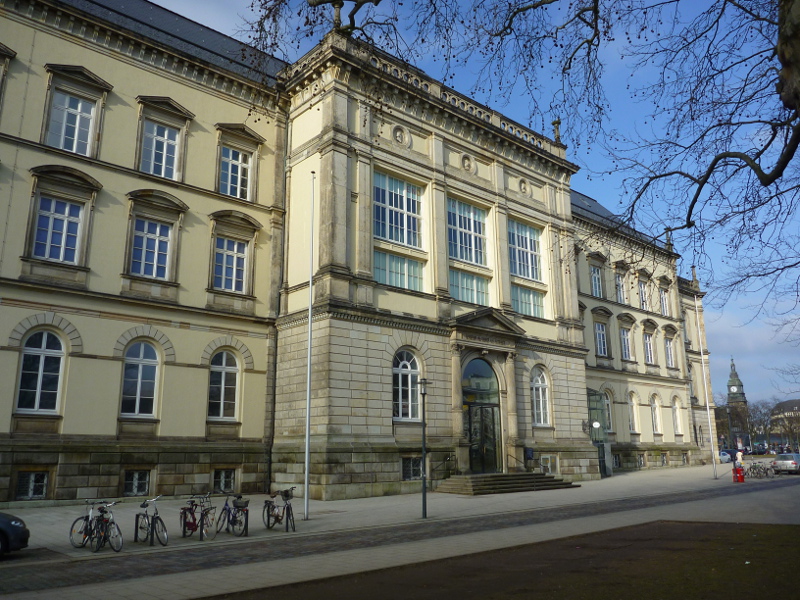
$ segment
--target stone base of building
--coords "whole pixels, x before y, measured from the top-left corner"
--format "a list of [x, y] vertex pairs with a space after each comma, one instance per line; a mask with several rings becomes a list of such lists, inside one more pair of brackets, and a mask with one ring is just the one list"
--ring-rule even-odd
[[620, 445], [616, 444], [612, 446], [611, 452], [614, 459], [613, 470], [624, 471], [670, 467], [695, 466], [706, 464], [711, 460], [711, 451], [694, 446], [683, 446], [679, 447], [669, 446], [631, 445]]

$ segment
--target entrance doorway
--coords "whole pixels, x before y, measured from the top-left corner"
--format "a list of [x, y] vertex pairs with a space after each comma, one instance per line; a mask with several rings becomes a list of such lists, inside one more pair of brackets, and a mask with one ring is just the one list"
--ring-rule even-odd
[[501, 457], [500, 453], [501, 431], [499, 404], [499, 392], [497, 379], [490, 365], [482, 359], [474, 359], [466, 366], [462, 379], [462, 391], [465, 435], [469, 444], [469, 468], [472, 473], [494, 473], [501, 470]]

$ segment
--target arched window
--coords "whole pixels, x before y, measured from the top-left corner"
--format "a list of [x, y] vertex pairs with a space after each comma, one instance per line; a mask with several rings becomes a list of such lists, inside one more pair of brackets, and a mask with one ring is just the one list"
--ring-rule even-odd
[[637, 432], [636, 404], [634, 392], [631, 392], [628, 397], [628, 408], [629, 430], [632, 432]]
[[393, 419], [419, 419], [418, 379], [420, 374], [417, 361], [413, 354], [402, 349], [395, 356], [393, 362]]
[[681, 435], [682, 431], [680, 415], [680, 400], [676, 397], [673, 401], [672, 407], [673, 421], [674, 433], [677, 435]]
[[604, 403], [605, 423], [605, 427], [606, 431], [613, 431], [614, 427], [613, 422], [613, 399], [609, 391], [604, 391]]
[[225, 350], [215, 353], [210, 362], [210, 373], [208, 414], [209, 418], [220, 419], [232, 419], [236, 417], [236, 407], [238, 368], [237, 359], [232, 352]]
[[153, 345], [147, 342], [136, 342], [129, 347], [125, 354], [121, 411], [122, 415], [150, 416], [154, 414], [157, 368], [158, 370], [158, 356]]
[[540, 367], [535, 367], [532, 373], [531, 382], [531, 395], [533, 406], [533, 421], [534, 425], [543, 426], [550, 425], [549, 397], [547, 380], [544, 370]]
[[659, 406], [655, 395], [651, 397], [650, 405], [652, 422], [653, 432], [656, 433], [661, 433], [659, 414]]
[[17, 409], [21, 411], [56, 411], [64, 352], [62, 342], [56, 334], [48, 331], [37, 331], [28, 337], [24, 344], [18, 394]]

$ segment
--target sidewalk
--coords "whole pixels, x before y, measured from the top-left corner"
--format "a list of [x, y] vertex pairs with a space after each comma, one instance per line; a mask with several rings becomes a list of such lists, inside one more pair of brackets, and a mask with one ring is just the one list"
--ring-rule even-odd
[[[299, 557], [135, 578], [116, 581], [7, 595], [3, 598], [51, 598], [55, 592], [61, 600], [93, 598], [193, 598], [297, 582], [508, 547], [659, 520], [773, 523], [800, 524], [800, 497], [797, 492], [800, 476], [733, 484], [729, 466], [717, 465], [717, 480], [710, 466], [623, 473], [604, 480], [583, 483], [580, 488], [474, 497], [427, 493], [427, 521], [421, 520], [421, 494], [325, 502], [309, 501], [309, 520], [303, 520], [304, 499], [293, 500], [298, 532], [286, 534], [281, 527], [267, 531], [260, 518], [264, 495], [251, 495], [249, 538], [237, 538], [221, 533], [215, 540], [201, 543], [195, 537], [182, 539], [178, 531], [178, 511], [184, 500], [159, 501], [159, 510], [171, 535], [167, 548], [133, 543], [133, 524], [139, 501], [126, 502], [115, 507], [115, 516], [123, 530], [125, 545], [120, 555], [105, 549], [96, 554], [70, 547], [67, 533], [72, 520], [81, 514], [83, 506], [7, 509], [25, 520], [32, 534], [29, 552], [42, 554], [40, 564], [98, 560], [186, 551], [199, 548], [217, 548], [268, 542], [271, 548], [293, 540], [324, 540], [337, 533], [383, 528], [387, 542], [362, 548], [338, 547]], [[555, 513], [567, 507], [576, 507], [570, 515], [588, 515], [513, 527], [501, 526], [456, 535], [434, 534], [418, 540], [393, 542], [392, 533], [411, 524], [447, 524], [483, 516], [513, 521], [514, 514]], [[0, 563], [0, 594], [4, 569], [13, 567], [9, 560]], [[669, 503], [654, 501], [665, 494], [673, 495]], [[593, 506], [604, 506], [602, 513], [592, 512]], [[648, 506], [647, 497], [654, 498], [653, 506]], [[615, 508], [609, 513], [610, 500]]]

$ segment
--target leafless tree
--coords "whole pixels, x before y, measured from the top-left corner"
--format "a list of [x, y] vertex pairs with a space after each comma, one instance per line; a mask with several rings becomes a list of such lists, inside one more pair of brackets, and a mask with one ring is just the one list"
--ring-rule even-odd
[[752, 438], [754, 440], [758, 437], [762, 437], [769, 444], [773, 430], [772, 415], [773, 411], [778, 401], [777, 399], [752, 402], [748, 403], [748, 412], [749, 422]]
[[[431, 61], [440, 61], [443, 80], [468, 71], [474, 75], [473, 94], [487, 102], [530, 100], [530, 125], [543, 131], [555, 117], [563, 120], [562, 135], [571, 146], [599, 145], [627, 177], [619, 212], [636, 228], [649, 228], [655, 236], [671, 230], [680, 249], [690, 249], [723, 300], [746, 290], [774, 302], [757, 306], [757, 311], [772, 310], [792, 318], [800, 300], [800, 171], [797, 154], [800, 136], [800, 0], [559, 0], [385, 0], [378, 6], [366, 5], [342, 32], [375, 44], [431, 71]], [[314, 41], [332, 28], [331, 6], [311, 7], [306, 0], [254, 0], [255, 19], [252, 42], [271, 55]], [[610, 128], [610, 110], [625, 111], [630, 102], [642, 102], [647, 116], [624, 131]], [[618, 88], [609, 95], [607, 73], [619, 65], [630, 70], [629, 96], [621, 101]], [[721, 269], [706, 258], [709, 243], [726, 243], [729, 259]]]

